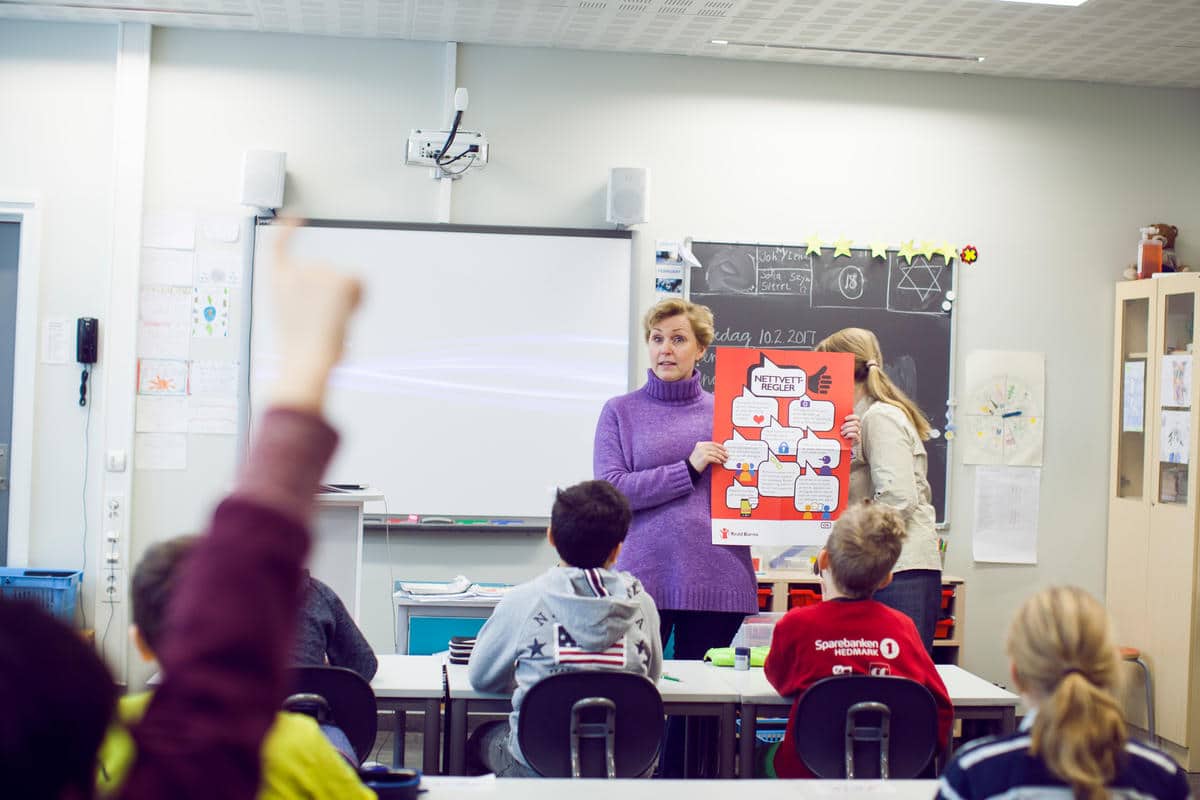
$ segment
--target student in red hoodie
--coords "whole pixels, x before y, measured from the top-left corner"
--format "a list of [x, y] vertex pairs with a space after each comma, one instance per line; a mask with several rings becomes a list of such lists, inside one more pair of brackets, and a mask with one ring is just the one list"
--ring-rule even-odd
[[[911, 679], [930, 689], [938, 707], [938, 747], [945, 746], [954, 714], [946, 689], [910, 617], [871, 599], [874, 592], [891, 582], [891, 571], [900, 554], [905, 534], [905, 523], [898, 513], [886, 505], [867, 503], [852, 506], [841, 516], [816, 562], [822, 578], [823, 603], [791, 610], [777, 623], [763, 671], [772, 685], [782, 696], [800, 695], [814, 682], [830, 676], [856, 674], [892, 675]], [[813, 777], [796, 753], [796, 736], [831, 734], [827, 731], [796, 731], [794, 704], [783, 741], [767, 752], [763, 770], [768, 777], [791, 778]]]

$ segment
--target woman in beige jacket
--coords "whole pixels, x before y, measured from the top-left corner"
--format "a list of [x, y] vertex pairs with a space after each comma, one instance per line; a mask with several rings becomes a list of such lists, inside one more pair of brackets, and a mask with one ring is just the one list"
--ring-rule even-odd
[[924, 442], [932, 429], [918, 406], [885, 375], [879, 343], [874, 333], [862, 328], [845, 328], [818, 343], [817, 351], [848, 353], [854, 356], [855, 399], [854, 412], [860, 420], [860, 442], [851, 461], [849, 503], [869, 499], [895, 507], [906, 521], [906, 539], [890, 585], [875, 593], [875, 599], [911, 616], [930, 655], [941, 601], [941, 565], [930, 486], [927, 477], [927, 458]]

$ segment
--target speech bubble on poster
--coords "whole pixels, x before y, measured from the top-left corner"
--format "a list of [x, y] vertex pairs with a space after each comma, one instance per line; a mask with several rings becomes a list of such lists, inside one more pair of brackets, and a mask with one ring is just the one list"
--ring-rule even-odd
[[761, 496], [784, 497], [794, 496], [796, 491], [796, 482], [799, 477], [800, 466], [793, 462], [781, 462], [776, 459], [772, 459], [767, 463], [761, 466], [758, 472], [758, 488]]
[[741, 507], [741, 500], [748, 500], [751, 509], [757, 508], [759, 503], [759, 491], [754, 487], [746, 487], [735, 484], [727, 488], [726, 493], [726, 507], [732, 509], [737, 509]]
[[763, 355], [761, 366], [751, 369], [749, 390], [755, 395], [762, 397], [797, 397], [804, 394], [806, 389], [807, 375], [803, 368], [791, 366], [778, 366]]
[[805, 427], [818, 431], [830, 431], [833, 427], [835, 416], [835, 408], [832, 402], [821, 400], [813, 400], [807, 397], [803, 397], [788, 404], [788, 417], [789, 425], [793, 427]]
[[766, 427], [778, 413], [778, 401], [772, 398], [757, 397], [744, 387], [742, 395], [733, 399], [732, 404], [732, 421], [735, 426], [742, 427]]
[[768, 443], [758, 440], [750, 440], [745, 438], [735, 430], [731, 439], [724, 441], [723, 445], [727, 451], [728, 458], [723, 465], [726, 469], [739, 470], [742, 464], [753, 465], [754, 469], [758, 469], [759, 465], [769, 458]]
[[[837, 511], [840, 491], [840, 484], [838, 478], [834, 476], [809, 475], [798, 476], [795, 482], [795, 506], [798, 511], [804, 510], [805, 505], [811, 506], [812, 510], [822, 510], [828, 504], [830, 512]], [[762, 482], [760, 478], [760, 487]]]
[[810, 435], [808, 438], [801, 440], [798, 444], [796, 455], [797, 462], [814, 472], [818, 472], [824, 468], [833, 468], [839, 466], [841, 455], [841, 446], [839, 440], [822, 438]]
[[782, 426], [773, 419], [770, 425], [762, 429], [761, 440], [767, 443], [773, 453], [779, 455], [791, 455], [797, 453], [797, 443], [806, 435], [807, 429]]

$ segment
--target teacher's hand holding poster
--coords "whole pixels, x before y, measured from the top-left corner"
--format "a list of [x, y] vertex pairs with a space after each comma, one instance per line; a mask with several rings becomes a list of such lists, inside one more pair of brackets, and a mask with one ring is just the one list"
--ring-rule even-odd
[[712, 466], [712, 543], [742, 546], [746, 544], [771, 545], [824, 544], [833, 523], [847, 506], [850, 463], [850, 442], [840, 433], [847, 416], [853, 413], [853, 358], [847, 354], [721, 347], [716, 350], [713, 441], [724, 445], [728, 458], [723, 464]]

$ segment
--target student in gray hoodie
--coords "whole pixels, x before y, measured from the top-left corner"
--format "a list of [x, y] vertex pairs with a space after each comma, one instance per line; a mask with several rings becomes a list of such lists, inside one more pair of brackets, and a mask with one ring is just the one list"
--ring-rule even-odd
[[517, 736], [521, 703], [527, 691], [542, 678], [564, 671], [603, 669], [631, 671], [657, 682], [662, 672], [662, 646], [659, 634], [659, 615], [653, 600], [631, 573], [611, 570], [628, 531], [632, 513], [627, 499], [607, 481], [590, 480], [557, 492], [547, 536], [563, 562], [505, 595], [479, 633], [468, 664], [471, 683], [478, 691], [513, 692], [513, 709], [508, 721], [487, 723], [476, 730], [468, 744], [468, 758], [478, 766], [501, 777], [536, 776], [519, 751]]

